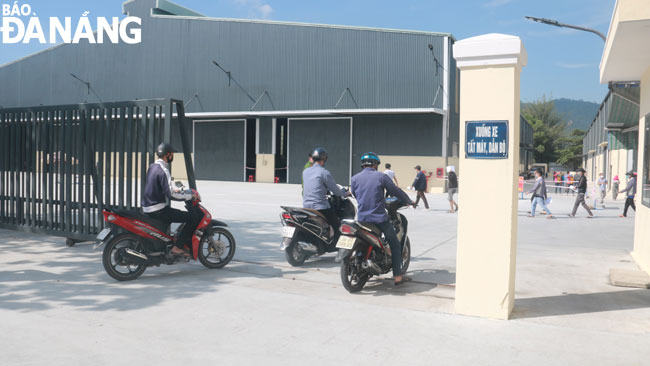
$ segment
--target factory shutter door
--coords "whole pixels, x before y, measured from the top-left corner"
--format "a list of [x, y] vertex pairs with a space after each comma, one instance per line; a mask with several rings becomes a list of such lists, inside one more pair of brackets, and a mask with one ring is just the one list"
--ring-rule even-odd
[[198, 121], [194, 121], [194, 162], [196, 179], [209, 180], [236, 181], [244, 181], [246, 120]]
[[289, 119], [289, 136], [288, 140], [289, 162], [289, 183], [302, 184], [302, 174], [303, 168], [308, 158], [308, 152], [315, 147], [323, 147], [328, 151], [329, 157], [325, 166], [332, 174], [337, 183], [343, 185], [349, 185], [350, 169], [350, 138], [352, 118], [348, 117], [339, 117], [335, 118], [295, 118]]

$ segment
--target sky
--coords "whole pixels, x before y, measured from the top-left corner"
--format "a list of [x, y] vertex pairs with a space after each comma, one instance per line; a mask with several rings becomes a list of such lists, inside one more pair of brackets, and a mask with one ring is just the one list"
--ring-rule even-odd
[[[607, 34], [615, 0], [488, 0], [482, 1], [466, 0], [288, 0], [174, 0], [179, 4], [209, 16], [223, 18], [242, 18], [400, 29], [450, 33], [458, 40], [488, 33], [499, 33], [515, 35], [521, 38], [528, 53], [528, 65], [523, 69], [521, 84], [521, 100], [533, 101], [542, 97], [553, 98], [568, 98], [601, 103], [607, 92], [607, 86], [599, 84], [599, 65], [604, 45], [603, 41], [595, 34], [536, 23], [525, 19], [526, 15], [553, 19], [566, 23], [592, 28]], [[27, 1], [19, 0], [19, 4], [29, 3], [38, 18], [71, 16], [76, 20], [84, 11], [90, 11], [89, 18], [121, 16], [122, 0], [68, 0], [64, 1], [36, 0]], [[33, 42], [28, 44], [0, 44], [0, 65], [49, 47]], [[13, 4], [14, 1], [0, 0], [0, 4]]]

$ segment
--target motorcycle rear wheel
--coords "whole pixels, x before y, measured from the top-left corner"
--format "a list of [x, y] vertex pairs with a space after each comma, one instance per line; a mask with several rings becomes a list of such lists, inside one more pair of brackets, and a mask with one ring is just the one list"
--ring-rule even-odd
[[370, 277], [372, 277], [366, 273], [359, 275], [353, 273], [354, 266], [351, 262], [356, 252], [354, 252], [347, 256], [341, 261], [341, 265], [340, 274], [342, 283], [345, 289], [350, 293], [355, 293], [361, 291]]
[[[105, 245], [102, 257], [103, 266], [108, 275], [119, 281], [128, 281], [135, 280], [143, 274], [146, 268], [146, 265], [130, 265], [124, 264], [120, 254], [120, 249], [124, 248], [129, 248], [136, 251], [142, 251], [143, 247], [142, 243], [136, 235], [130, 234], [121, 234], [113, 239]], [[117, 268], [125, 269], [127, 271], [121, 271]]]
[[236, 247], [235, 239], [229, 231], [222, 227], [216, 227], [216, 226], [211, 229], [213, 233], [211, 237], [206, 236], [202, 239], [198, 249], [198, 260], [206, 267], [212, 269], [217, 269], [222, 268], [228, 264], [232, 259], [234, 255]]
[[292, 266], [297, 267], [301, 266], [305, 262], [308, 257], [308, 255], [302, 250], [298, 244], [302, 237], [302, 233], [297, 233], [294, 237], [291, 242], [286, 248], [284, 252], [288, 263]]

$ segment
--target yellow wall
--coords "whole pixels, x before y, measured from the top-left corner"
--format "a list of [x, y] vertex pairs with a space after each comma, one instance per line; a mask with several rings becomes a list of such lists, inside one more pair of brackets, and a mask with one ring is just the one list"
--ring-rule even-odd
[[256, 158], [256, 182], [267, 183], [273, 183], [275, 176], [275, 154], [258, 154]]
[[508, 159], [483, 160], [465, 158], [466, 145], [461, 143], [460, 164], [462, 171], [462, 193], [459, 197], [459, 206], [463, 207], [458, 216], [458, 240], [456, 300], [456, 311], [462, 314], [507, 319], [514, 305], [514, 283], [516, 255], [517, 221], [517, 185], [519, 161], [519, 94], [520, 65], [461, 69], [461, 97], [460, 130], [461, 142], [466, 134], [464, 121], [481, 120], [509, 120], [509, 142]]
[[[428, 191], [434, 193], [441, 193], [445, 185], [445, 180], [436, 178], [436, 168], [442, 168], [446, 175], [445, 157], [419, 156], [408, 156], [386, 155], [380, 155], [381, 162], [380, 171], [385, 171], [385, 163], [391, 163], [391, 168], [395, 173], [400, 187], [404, 189], [412, 185], [416, 175], [414, 167], [420, 165], [422, 170], [432, 174], [428, 181]], [[448, 165], [454, 165], [456, 168], [456, 173], [460, 176], [458, 165], [458, 158], [448, 158]]]
[[650, 122], [644, 118], [646, 114], [650, 113], [650, 66], [643, 75], [641, 81], [640, 112], [638, 160], [637, 194], [636, 205], [637, 209], [635, 215], [635, 226], [634, 247], [632, 255], [637, 263], [642, 269], [650, 274], [650, 209], [641, 203], [642, 197], [642, 188], [643, 168], [647, 167], [648, 163], [644, 161], [645, 131], [646, 125]]

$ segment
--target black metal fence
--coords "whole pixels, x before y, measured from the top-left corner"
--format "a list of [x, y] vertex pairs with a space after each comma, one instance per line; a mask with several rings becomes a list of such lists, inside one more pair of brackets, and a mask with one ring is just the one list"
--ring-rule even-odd
[[[126, 102], [33, 107], [28, 108], [0, 109], [0, 227], [66, 237], [78, 241], [91, 240], [104, 226], [102, 211], [104, 206], [130, 209], [139, 207], [148, 166], [155, 160], [154, 149], [160, 141], [171, 141], [171, 118], [177, 118], [183, 151], [189, 151], [189, 142], [183, 126], [185, 119], [182, 101], [172, 99], [155, 99]], [[189, 186], [196, 187], [190, 154], [184, 154]]]

